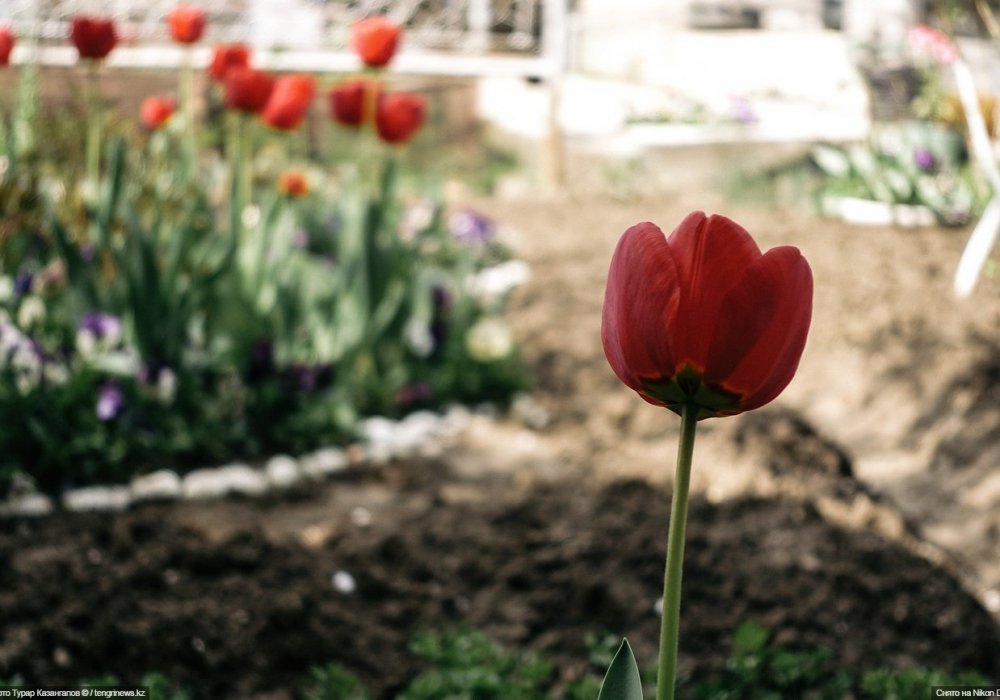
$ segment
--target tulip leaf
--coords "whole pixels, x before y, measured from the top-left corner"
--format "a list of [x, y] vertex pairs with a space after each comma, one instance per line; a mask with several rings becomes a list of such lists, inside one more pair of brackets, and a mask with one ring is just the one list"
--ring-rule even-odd
[[627, 639], [623, 639], [622, 643], [611, 664], [603, 681], [598, 700], [643, 700], [642, 685], [638, 667]]

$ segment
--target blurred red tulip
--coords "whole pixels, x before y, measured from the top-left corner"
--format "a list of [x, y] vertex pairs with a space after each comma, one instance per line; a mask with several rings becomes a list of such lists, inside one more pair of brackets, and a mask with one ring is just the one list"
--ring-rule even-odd
[[259, 113], [266, 105], [275, 85], [275, 78], [269, 73], [244, 66], [237, 66], [229, 70], [225, 78], [225, 103], [227, 108], [250, 113]]
[[203, 35], [206, 23], [206, 15], [202, 9], [186, 4], [179, 4], [168, 14], [167, 19], [171, 35], [174, 41], [184, 44], [196, 43]]
[[328, 93], [330, 114], [331, 118], [343, 125], [357, 127], [363, 123], [365, 116], [365, 108], [366, 99], [371, 99], [370, 91], [378, 91], [378, 86], [375, 82], [364, 79], [353, 79], [341, 83], [333, 87]]
[[303, 196], [309, 192], [309, 183], [304, 173], [297, 171], [284, 171], [279, 175], [278, 182], [278, 190], [284, 195], [289, 198], [297, 198]]
[[5, 66], [9, 64], [11, 53], [16, 42], [16, 38], [11, 29], [4, 27], [0, 27], [0, 66]]
[[375, 16], [358, 20], [353, 27], [353, 45], [356, 52], [365, 65], [373, 67], [384, 67], [389, 63], [395, 54], [401, 33], [400, 27], [379, 16]]
[[208, 72], [211, 79], [220, 83], [224, 81], [229, 70], [236, 67], [248, 67], [250, 59], [250, 48], [244, 44], [236, 43], [234, 44], [218, 44], [214, 48]]
[[72, 18], [70, 37], [81, 59], [102, 59], [108, 56], [117, 44], [118, 37], [113, 20], [109, 19], [79, 15]]
[[315, 82], [313, 78], [307, 75], [294, 74], [280, 77], [277, 81], [266, 105], [261, 115], [262, 121], [275, 128], [285, 130], [292, 130], [299, 126], [307, 113], [315, 92]]
[[797, 248], [785, 245], [762, 254], [748, 232], [727, 217], [691, 213], [667, 239], [656, 225], [645, 221], [625, 231], [612, 257], [603, 309], [602, 340], [607, 359], [618, 378], [647, 401], [680, 413], [686, 404], [699, 407], [699, 418], [737, 414], [763, 405], [775, 398], [792, 379], [803, 351], [811, 319], [813, 284], [810, 267]]
[[426, 112], [426, 104], [424, 98], [416, 94], [400, 92], [383, 95], [378, 98], [376, 113], [376, 129], [378, 134], [385, 142], [395, 144], [406, 142], [419, 130], [425, 120]]
[[176, 110], [176, 104], [172, 99], [160, 96], [151, 96], [142, 101], [140, 108], [140, 120], [144, 127], [150, 130], [155, 130], [163, 126]]

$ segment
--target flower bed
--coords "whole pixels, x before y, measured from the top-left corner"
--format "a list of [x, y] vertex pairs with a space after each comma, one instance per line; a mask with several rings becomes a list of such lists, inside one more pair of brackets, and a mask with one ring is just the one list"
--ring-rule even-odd
[[[0, 195], [11, 212], [0, 236], [0, 489], [23, 488], [25, 480], [50, 495], [92, 484], [128, 483], [140, 475], [170, 468], [175, 475], [235, 460], [263, 460], [277, 453], [302, 454], [357, 439], [359, 419], [375, 414], [393, 417], [461, 402], [505, 402], [526, 383], [516, 346], [502, 316], [507, 295], [528, 273], [501, 241], [495, 223], [472, 211], [449, 207], [406, 161], [406, 144], [420, 134], [428, 110], [423, 96], [393, 90], [381, 73], [401, 36], [399, 28], [382, 21], [358, 25], [357, 47], [367, 71], [349, 80], [307, 75], [274, 76], [253, 68], [249, 48], [217, 46], [210, 66], [204, 118], [195, 115], [195, 76], [189, 67], [179, 72], [177, 96], [152, 96], [141, 104], [141, 133], [129, 124], [117, 128], [101, 101], [102, 62], [118, 42], [113, 22], [81, 17], [74, 21], [72, 39], [80, 54], [86, 148], [77, 149], [79, 128], [57, 149], [57, 134], [35, 130], [37, 68], [21, 69], [19, 99], [3, 132], [7, 167], [0, 178]], [[323, 82], [338, 158], [320, 158], [326, 147], [307, 139], [301, 128]], [[173, 36], [182, 45], [199, 41], [199, 18], [171, 17]]]

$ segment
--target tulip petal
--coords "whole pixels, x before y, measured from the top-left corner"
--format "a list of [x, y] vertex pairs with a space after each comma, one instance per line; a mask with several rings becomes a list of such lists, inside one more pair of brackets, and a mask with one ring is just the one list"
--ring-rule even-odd
[[781, 392], [794, 375], [805, 344], [811, 317], [813, 285], [811, 269], [796, 247], [784, 246], [771, 250], [750, 266], [724, 300], [718, 316], [718, 324], [711, 340], [705, 382], [710, 384], [741, 395], [740, 410], [746, 411], [768, 403]]
[[692, 212], [667, 239], [676, 265], [678, 282], [682, 292], [676, 326], [671, 332], [675, 340], [675, 350], [678, 370], [688, 363], [701, 373], [707, 369], [710, 342], [719, 324], [719, 313], [723, 300], [744, 274], [746, 269], [762, 257], [760, 250], [747, 231], [728, 218], [720, 215], [706, 216], [701, 212]]
[[[616, 375], [630, 388], [642, 392], [644, 381], [656, 381], [671, 377], [676, 364], [671, 339], [679, 298], [676, 269], [664, 234], [655, 224], [644, 222], [629, 228], [619, 241], [611, 262], [602, 316], [602, 342], [609, 362]], [[658, 402], [644, 396], [652, 403]]]

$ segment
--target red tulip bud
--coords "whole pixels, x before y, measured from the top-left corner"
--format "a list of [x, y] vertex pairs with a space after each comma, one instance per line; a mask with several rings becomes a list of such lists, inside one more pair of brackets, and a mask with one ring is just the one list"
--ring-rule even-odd
[[9, 64], [11, 53], [16, 42], [15, 36], [9, 27], [0, 27], [0, 66], [5, 66]]
[[697, 406], [699, 418], [736, 414], [762, 406], [776, 397], [792, 379], [803, 351], [811, 319], [813, 284], [810, 267], [797, 248], [783, 245], [763, 255], [747, 231], [726, 217], [690, 214], [667, 239], [654, 223], [638, 223], [624, 233], [612, 257], [603, 309], [602, 340], [606, 356], [617, 377], [647, 401], [680, 413], [685, 405]]
[[279, 78], [261, 116], [263, 121], [274, 128], [285, 130], [292, 130], [299, 126], [307, 113], [315, 92], [315, 80], [310, 76], [292, 74]]
[[243, 44], [238, 43], [234, 44], [219, 44], [215, 46], [208, 69], [209, 77], [216, 82], [220, 83], [224, 81], [229, 70], [235, 67], [248, 67], [250, 59], [250, 48]]
[[418, 95], [400, 92], [379, 96], [376, 112], [376, 129], [379, 135], [385, 142], [395, 144], [406, 142], [416, 133], [423, 124], [426, 114], [426, 104], [424, 98]]
[[204, 11], [191, 5], [179, 4], [168, 14], [167, 19], [171, 35], [174, 41], [184, 44], [196, 43], [202, 37], [206, 23], [206, 17]]
[[285, 171], [280, 174], [278, 180], [278, 190], [284, 195], [289, 198], [297, 198], [303, 196], [309, 192], [309, 183], [304, 173], [297, 171]]
[[395, 54], [401, 33], [400, 27], [379, 16], [375, 16], [358, 20], [353, 27], [353, 43], [355, 50], [365, 65], [372, 67], [384, 67], [389, 63]]
[[328, 94], [330, 114], [331, 118], [341, 124], [354, 127], [360, 126], [365, 118], [365, 108], [366, 100], [371, 98], [369, 91], [378, 91], [378, 85], [373, 81], [362, 79], [355, 79], [343, 82], [333, 87]]
[[144, 127], [150, 130], [155, 130], [163, 126], [176, 110], [176, 103], [171, 99], [160, 96], [150, 96], [143, 101], [140, 107], [140, 120]]
[[99, 18], [79, 15], [72, 18], [70, 37], [81, 59], [102, 59], [108, 56], [117, 43], [118, 37], [113, 20], [105, 18]]
[[228, 71], [225, 78], [225, 103], [228, 108], [250, 113], [259, 113], [266, 105], [275, 85], [275, 78], [267, 72], [241, 66], [235, 66]]

